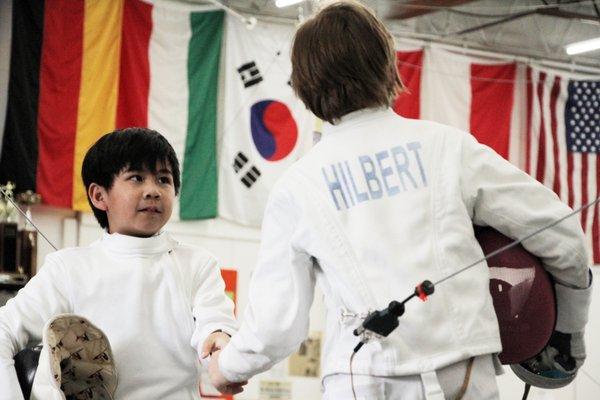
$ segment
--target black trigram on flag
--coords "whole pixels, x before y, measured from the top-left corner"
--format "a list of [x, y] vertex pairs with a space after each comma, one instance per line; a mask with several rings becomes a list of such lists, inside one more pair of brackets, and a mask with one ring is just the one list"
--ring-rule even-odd
[[245, 186], [249, 188], [257, 181], [261, 174], [259, 170], [254, 166], [253, 165], [250, 169], [241, 179]]
[[[240, 180], [247, 188], [251, 188], [253, 184], [257, 181], [261, 174], [260, 170], [253, 165], [252, 165], [246, 173], [241, 176]], [[248, 157], [239, 151], [234, 159], [233, 166], [235, 173], [238, 174], [248, 163]]]
[[263, 79], [254, 61], [244, 64], [237, 69], [238, 73], [239, 73], [245, 88], [255, 85], [262, 81]]
[[241, 170], [248, 161], [248, 159], [243, 153], [239, 152], [238, 152], [234, 160], [233, 166], [236, 174]]

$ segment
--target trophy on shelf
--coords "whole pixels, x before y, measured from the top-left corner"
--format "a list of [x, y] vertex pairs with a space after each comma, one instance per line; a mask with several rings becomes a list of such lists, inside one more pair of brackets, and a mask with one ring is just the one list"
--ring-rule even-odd
[[17, 197], [18, 202], [24, 210], [27, 218], [23, 218], [23, 222], [18, 231], [19, 241], [19, 257], [17, 265], [17, 272], [24, 274], [29, 278], [35, 275], [37, 267], [37, 232], [27, 219], [32, 220], [31, 211], [30, 206], [40, 204], [42, 196], [29, 190], [19, 194]]
[[31, 206], [40, 203], [41, 199], [40, 195], [30, 190], [17, 195], [17, 201], [28, 218], [19, 218], [19, 213], [15, 204], [14, 194], [15, 186], [11, 181], [4, 185], [0, 185], [0, 241], [0, 288], [13, 287], [21, 287], [35, 274], [37, 265], [37, 232], [27, 219], [31, 220]]
[[2, 195], [0, 201], [0, 274], [2, 274], [2, 280], [13, 280], [18, 273], [17, 269], [19, 256], [18, 230], [17, 215], [17, 211], [11, 200], [13, 200], [13, 192], [15, 185], [9, 181], [6, 185], [2, 186]]

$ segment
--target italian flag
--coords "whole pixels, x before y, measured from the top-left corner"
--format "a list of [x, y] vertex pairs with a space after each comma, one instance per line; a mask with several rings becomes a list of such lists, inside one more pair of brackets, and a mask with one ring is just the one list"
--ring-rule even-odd
[[152, 4], [139, 0], [45, 0], [21, 0], [13, 2], [13, 32], [8, 106], [0, 166], [0, 181], [16, 180], [18, 191], [32, 189], [40, 193], [45, 204], [88, 211], [87, 197], [80, 177], [82, 161], [88, 148], [101, 136], [115, 129], [132, 126], [147, 127], [161, 132], [173, 146], [182, 165], [182, 188], [180, 196], [180, 218], [186, 219], [215, 217], [217, 212], [216, 139], [217, 87], [224, 15], [213, 7], [189, 6], [157, 1]]

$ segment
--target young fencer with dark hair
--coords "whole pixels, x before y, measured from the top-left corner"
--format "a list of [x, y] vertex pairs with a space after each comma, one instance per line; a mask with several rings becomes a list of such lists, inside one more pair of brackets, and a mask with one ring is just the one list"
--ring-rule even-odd
[[[367, 342], [353, 360], [354, 379], [351, 385], [349, 360], [358, 339], [353, 333], [369, 311], [385, 308], [391, 301], [403, 298], [423, 279], [439, 280], [484, 255], [474, 235], [473, 224], [490, 226], [512, 238], [521, 238], [571, 212], [556, 195], [465, 132], [436, 123], [402, 118], [393, 112], [390, 105], [402, 87], [397, 71], [393, 39], [382, 23], [364, 5], [340, 1], [324, 8], [298, 28], [292, 47], [292, 87], [309, 110], [324, 121], [322, 141], [285, 173], [272, 190], [264, 216], [259, 260], [250, 283], [248, 304], [240, 328], [223, 350], [215, 353], [209, 369], [214, 385], [225, 390], [228, 384], [245, 380], [271, 367], [296, 350], [307, 335], [315, 284], [322, 290], [328, 314], [322, 364], [324, 399], [351, 399], [498, 399], [494, 357], [501, 349], [498, 325], [489, 290], [489, 272], [485, 262], [443, 283], [426, 304], [409, 304], [398, 328], [386, 338]], [[571, 218], [524, 242], [525, 248], [540, 259], [555, 279], [558, 309], [557, 330], [564, 333], [569, 346], [563, 347], [562, 355], [573, 362], [565, 368], [577, 368], [584, 362], [583, 331], [587, 321], [591, 283], [584, 237], [577, 218]], [[555, 358], [546, 358], [550, 368], [565, 369]]]
[[[132, 400], [199, 399], [199, 361], [202, 355], [223, 346], [236, 328], [232, 302], [226, 295], [216, 259], [204, 249], [180, 243], [163, 230], [171, 215], [175, 199], [180, 187], [179, 163], [173, 149], [166, 139], [156, 131], [144, 128], [129, 128], [105, 134], [88, 151], [83, 162], [82, 175], [90, 205], [100, 225], [105, 231], [102, 238], [88, 246], [63, 249], [48, 255], [40, 270], [23, 289], [0, 310], [0, 399], [23, 399], [13, 364], [13, 356], [30, 341], [40, 339], [46, 321], [59, 314], [73, 313], [88, 319], [105, 333], [111, 346], [118, 375], [118, 384], [114, 398]], [[49, 393], [46, 398], [64, 398], [64, 393]], [[60, 380], [57, 376], [58, 383], [48, 390], [59, 392]], [[241, 392], [241, 384], [227, 389], [234, 392]], [[75, 355], [64, 354], [65, 361]]]

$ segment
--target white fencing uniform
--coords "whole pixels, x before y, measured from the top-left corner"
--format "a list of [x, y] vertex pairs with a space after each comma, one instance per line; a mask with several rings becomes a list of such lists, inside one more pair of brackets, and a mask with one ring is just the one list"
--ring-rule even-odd
[[[328, 391], [327, 376], [335, 374], [348, 374], [350, 354], [359, 340], [352, 333], [368, 311], [386, 307], [391, 300], [401, 300], [413, 292], [415, 285], [426, 279], [435, 281], [482, 257], [483, 253], [474, 236], [472, 223], [492, 226], [509, 237], [519, 238], [571, 212], [554, 193], [475, 140], [470, 134], [432, 122], [404, 119], [389, 109], [353, 111], [335, 125], [325, 124], [322, 140], [303, 158], [290, 168], [273, 189], [265, 212], [259, 261], [250, 284], [248, 305], [241, 328], [220, 356], [220, 370], [229, 381], [241, 381], [269, 368], [297, 349], [307, 334], [315, 281], [323, 291], [327, 310], [326, 338], [324, 346], [323, 373]], [[415, 375], [430, 376], [431, 372], [474, 356], [499, 352], [501, 348], [497, 322], [489, 290], [488, 266], [483, 263], [441, 284], [427, 302], [410, 301], [397, 329], [383, 340], [369, 342], [356, 355], [353, 366], [354, 374], [389, 377]], [[524, 247], [541, 258], [551, 272], [562, 281], [580, 287], [587, 287], [587, 258], [582, 229], [575, 217], [527, 241]]]
[[149, 238], [140, 238], [115, 234], [105, 234], [103, 238], [86, 247], [66, 249], [48, 255], [44, 265], [33, 279], [0, 310], [0, 399], [22, 399], [13, 364], [13, 356], [26, 345], [30, 339], [40, 339], [46, 321], [57, 314], [74, 313], [89, 319], [105, 333], [111, 345], [119, 377], [115, 399], [131, 400], [166, 399], [178, 400], [199, 399], [199, 350], [208, 334], [218, 329], [230, 332], [234, 331], [233, 303], [224, 293], [224, 284], [214, 257], [201, 248], [179, 244], [165, 232]]
[[[382, 400], [386, 399], [401, 400], [423, 400], [433, 395], [425, 393], [422, 376], [416, 375], [385, 377], [378, 377], [363, 375], [354, 375], [353, 379], [356, 400]], [[497, 400], [499, 395], [495, 377], [495, 366], [491, 355], [475, 357], [467, 387], [462, 400]], [[439, 389], [449, 400], [457, 398], [466, 373], [468, 361], [462, 361], [440, 369], [435, 372], [435, 377], [439, 382]], [[327, 376], [324, 380], [325, 393], [323, 395], [323, 400], [353, 399], [352, 387], [349, 374], [335, 374]]]

